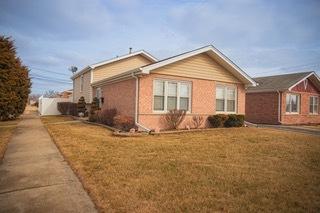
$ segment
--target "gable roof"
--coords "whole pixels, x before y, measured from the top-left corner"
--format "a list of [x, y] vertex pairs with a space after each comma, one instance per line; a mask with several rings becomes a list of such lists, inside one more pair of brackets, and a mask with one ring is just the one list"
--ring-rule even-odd
[[288, 74], [277, 75], [253, 78], [257, 83], [257, 87], [248, 87], [247, 90], [249, 92], [263, 92], [282, 91], [290, 90], [294, 87], [303, 81], [308, 78], [313, 82], [318, 89], [320, 89], [320, 80], [316, 73], [312, 71], [308, 71], [310, 72], [304, 72]]
[[143, 50], [139, 50], [141, 51], [132, 52], [134, 53], [127, 54], [110, 59], [106, 60], [90, 65], [86, 67], [80, 71], [74, 74], [71, 78], [72, 79], [73, 79], [86, 72], [94, 69], [101, 66], [111, 63], [115, 62], [132, 57], [139, 55], [140, 55], [148, 59], [153, 62], [157, 62], [158, 60], [153, 56], [147, 52]]
[[243, 82], [249, 85], [254, 86], [256, 85], [256, 82], [241, 69], [228, 58], [212, 45], [209, 45], [190, 51], [171, 57], [156, 62], [148, 65], [146, 65], [140, 68], [141, 72], [145, 74], [149, 74], [151, 71], [156, 69], [176, 62], [185, 59], [199, 54], [206, 53], [229, 71], [236, 77]]

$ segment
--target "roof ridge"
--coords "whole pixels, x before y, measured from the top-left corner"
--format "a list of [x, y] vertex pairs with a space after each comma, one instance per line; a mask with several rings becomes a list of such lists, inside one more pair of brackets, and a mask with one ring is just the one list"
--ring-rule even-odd
[[284, 76], [298, 74], [309, 74], [314, 72], [316, 71], [305, 71], [303, 72], [297, 72], [284, 74], [280, 74], [265, 76], [253, 77], [253, 79], [262, 78], [275, 77], [280, 76]]
[[103, 60], [100, 61], [89, 65], [89, 66], [93, 66], [97, 64], [99, 64], [104, 62], [113, 60], [119, 58], [123, 57], [137, 54], [143, 52], [150, 55], [151, 56], [155, 58], [155, 57], [148, 52], [143, 49], [142, 49], [129, 53], [121, 55], [118, 55], [114, 57]]
[[158, 61], [158, 59], [148, 52], [142, 49], [140, 50], [139, 50], [126, 54], [111, 58], [92, 64], [88, 65], [79, 71], [77, 72], [72, 76], [71, 75], [71, 79], [73, 79], [86, 72], [97, 67], [107, 64], [132, 57], [133, 57], [140, 54], [147, 58], [151, 61]]
[[305, 79], [310, 77], [314, 75], [318, 80], [317, 82], [320, 82], [320, 80], [315, 71], [309, 71], [307, 72], [300, 72], [285, 74], [269, 76], [254, 78], [253, 78], [258, 84], [258, 86], [254, 88], [248, 88], [249, 93], [250, 92], [273, 91], [282, 91], [289, 90], [296, 85]]
[[141, 68], [147, 66], [155, 64], [169, 59], [182, 55], [195, 51], [200, 50], [198, 49], [202, 49], [208, 47], [213, 47], [213, 45], [209, 44], [210, 45], [206, 45], [195, 49], [189, 50], [175, 55], [169, 56], [171, 57], [164, 58], [153, 63], [142, 66]]

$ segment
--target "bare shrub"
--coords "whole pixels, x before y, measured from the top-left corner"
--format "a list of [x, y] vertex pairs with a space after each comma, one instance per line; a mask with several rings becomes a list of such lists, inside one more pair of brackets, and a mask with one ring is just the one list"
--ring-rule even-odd
[[200, 116], [196, 115], [192, 117], [192, 123], [194, 127], [198, 129], [202, 124], [203, 124], [204, 120], [203, 116]]
[[128, 131], [132, 128], [134, 128], [135, 124], [133, 117], [124, 115], [118, 115], [114, 117], [114, 125], [115, 127], [124, 131]]
[[185, 110], [180, 110], [174, 109], [176, 110], [170, 110], [164, 117], [164, 119], [169, 129], [177, 129], [178, 127], [182, 122], [185, 118], [186, 112]]
[[106, 109], [98, 112], [97, 114], [98, 118], [98, 122], [109, 126], [113, 126], [114, 124], [114, 119], [117, 114], [117, 110], [114, 108], [110, 108], [112, 109]]

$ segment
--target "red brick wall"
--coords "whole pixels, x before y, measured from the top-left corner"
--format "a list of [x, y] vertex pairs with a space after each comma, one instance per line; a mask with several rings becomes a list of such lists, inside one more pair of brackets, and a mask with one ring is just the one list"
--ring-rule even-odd
[[282, 100], [282, 111], [281, 120], [282, 124], [288, 124], [292, 125], [297, 124], [316, 124], [320, 123], [320, 115], [314, 115], [309, 113], [310, 96], [319, 96], [319, 93], [299, 92], [294, 92], [292, 93], [299, 94], [300, 94], [300, 110], [299, 114], [287, 114], [286, 111], [286, 94], [290, 92], [285, 92], [287, 93], [283, 93]]
[[[291, 125], [297, 124], [301, 124], [320, 123], [320, 115], [314, 115], [309, 113], [310, 96], [319, 96], [320, 94], [310, 80], [307, 79], [307, 85], [303, 82], [292, 88], [292, 92], [285, 92], [281, 93], [281, 123]], [[268, 93], [246, 93], [246, 120], [250, 122], [257, 123], [278, 124], [278, 116], [277, 112], [278, 106], [278, 92], [270, 92]], [[298, 114], [292, 114], [286, 113], [286, 94], [289, 93], [300, 94], [300, 110]]]
[[246, 95], [245, 114], [245, 120], [253, 123], [264, 124], [278, 124], [278, 97], [279, 97], [277, 92], [266, 92], [264, 93], [247, 93]]
[[[102, 97], [104, 97], [104, 103], [101, 108], [103, 111], [103, 109], [107, 109], [116, 108], [119, 114], [127, 115], [130, 116], [134, 117], [135, 109], [135, 79], [129, 79], [131, 80], [127, 80], [119, 82], [118, 82], [101, 87], [102, 91]], [[93, 97], [95, 97], [95, 88], [93, 92]]]
[[[211, 80], [206, 80], [189, 78], [156, 74], [150, 74], [139, 79], [139, 123], [149, 128], [153, 129], [157, 128], [162, 129], [166, 129], [165, 123], [162, 119], [164, 114], [154, 113], [152, 108], [153, 106], [153, 80], [156, 78], [162, 79], [177, 80], [190, 81], [192, 85], [191, 100], [191, 113], [187, 115], [185, 121], [181, 124], [181, 128], [185, 128], [186, 125], [193, 126], [192, 121], [192, 116], [197, 115], [202, 115], [206, 121], [207, 116], [215, 114], [215, 92], [216, 82]], [[237, 110], [238, 114], [245, 114], [245, 89], [243, 84], [237, 84], [238, 91], [237, 92], [238, 101]], [[205, 121], [203, 125], [204, 126], [208, 124]]]
[[314, 85], [309, 79], [305, 79], [307, 80], [304, 82], [302, 82], [294, 87], [293, 89], [292, 87], [292, 91], [300, 92], [304, 92], [316, 94], [319, 93], [319, 92]]
[[282, 99], [282, 114], [281, 119], [283, 124], [303, 124], [316, 123], [320, 123], [320, 115], [314, 115], [309, 113], [310, 97], [311, 96], [319, 96], [320, 93], [309, 79], [307, 79], [305, 85], [305, 82], [302, 82], [293, 88], [292, 89], [292, 93], [299, 94], [300, 96], [300, 110], [299, 114], [290, 114], [286, 113], [286, 94], [290, 92], [288, 92], [284, 93]]

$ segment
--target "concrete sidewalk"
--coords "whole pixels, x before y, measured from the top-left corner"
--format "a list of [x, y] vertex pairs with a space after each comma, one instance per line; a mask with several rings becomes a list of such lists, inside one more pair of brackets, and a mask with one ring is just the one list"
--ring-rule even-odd
[[0, 212], [96, 212], [94, 205], [81, 184], [56, 147], [45, 128], [36, 114], [36, 112], [27, 111], [23, 116], [23, 120], [19, 123], [9, 144], [2, 163], [0, 166]]
[[313, 129], [300, 126], [296, 126], [278, 125], [272, 125], [258, 124], [257, 127], [268, 128], [278, 129], [281, 130], [295, 132], [308, 134], [318, 136], [320, 136], [320, 131], [317, 129]]

